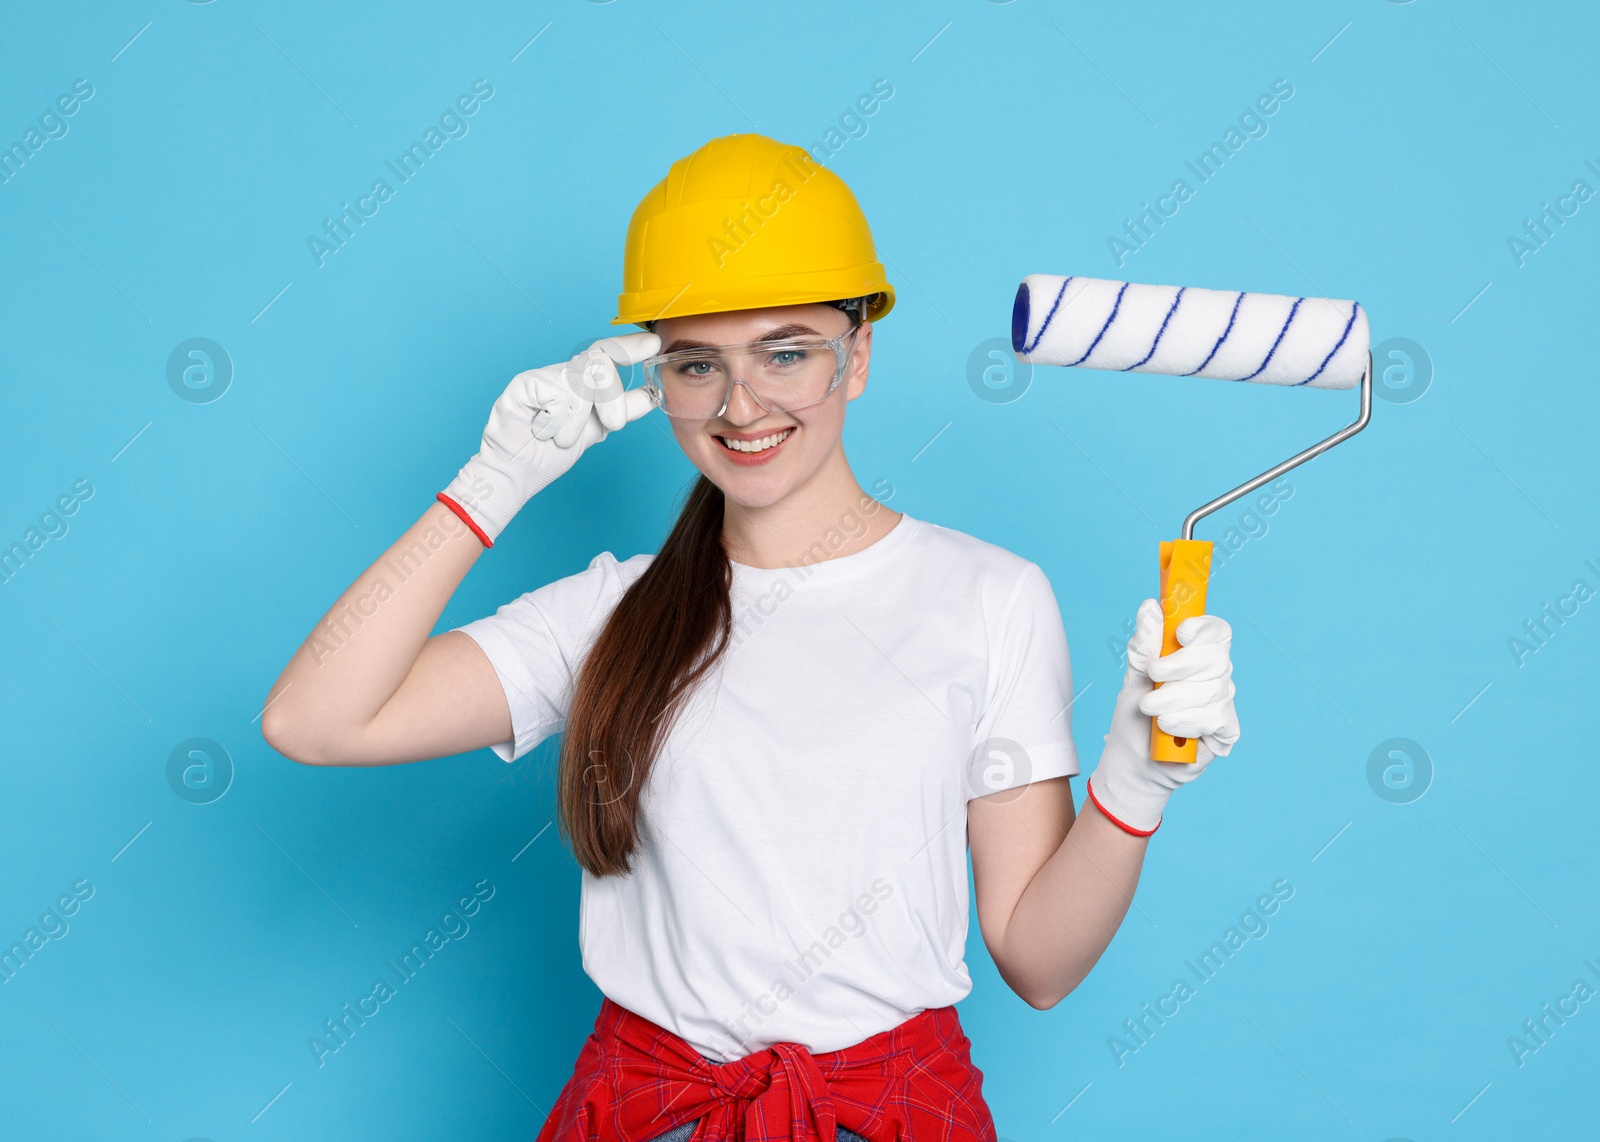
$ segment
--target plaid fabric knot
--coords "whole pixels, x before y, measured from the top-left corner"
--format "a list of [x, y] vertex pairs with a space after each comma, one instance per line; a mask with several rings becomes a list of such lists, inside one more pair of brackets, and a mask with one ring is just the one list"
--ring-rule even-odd
[[[727, 1097], [717, 1113], [713, 1112], [705, 1138], [745, 1138], [748, 1142], [767, 1137], [792, 1139], [796, 1142], [833, 1142], [836, 1135], [835, 1111], [827, 1082], [814, 1056], [805, 1047], [792, 1043], [782, 1043], [725, 1064], [705, 1064], [715, 1087]], [[742, 1133], [729, 1121], [718, 1123], [718, 1119], [744, 1119]], [[770, 1134], [771, 1127], [786, 1126], [786, 1133]]]
[[538, 1135], [538, 1142], [646, 1142], [688, 1122], [698, 1122], [692, 1142], [835, 1142], [840, 1124], [873, 1142], [936, 1138], [948, 1142], [997, 1142], [993, 1122], [981, 1092], [982, 1073], [973, 1065], [954, 1007], [931, 1009], [850, 1047], [814, 1056], [804, 1045], [785, 1041], [727, 1063], [709, 1061], [681, 1037], [606, 998], [570, 1078]]

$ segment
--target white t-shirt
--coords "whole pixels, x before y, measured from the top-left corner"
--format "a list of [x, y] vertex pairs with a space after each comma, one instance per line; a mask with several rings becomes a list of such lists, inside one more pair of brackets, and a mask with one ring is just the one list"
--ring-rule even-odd
[[[904, 515], [889, 533], [858, 552], [794, 568], [765, 569], [733, 564], [733, 641], [673, 727], [641, 796], [641, 846], [627, 876], [582, 877], [580, 935], [584, 969], [604, 994], [722, 1063], [787, 1040], [817, 1053], [850, 1047], [927, 1009], [953, 1004], [972, 989], [963, 954], [968, 930], [967, 800], [1030, 782], [1080, 772], [1070, 730], [1071, 673], [1063, 622], [1049, 581], [1037, 564], [975, 537]], [[461, 628], [482, 647], [500, 678], [511, 712], [515, 740], [493, 748], [510, 762], [561, 730], [581, 660], [621, 595], [654, 559], [643, 553], [620, 563], [607, 551], [579, 573], [548, 584]]]

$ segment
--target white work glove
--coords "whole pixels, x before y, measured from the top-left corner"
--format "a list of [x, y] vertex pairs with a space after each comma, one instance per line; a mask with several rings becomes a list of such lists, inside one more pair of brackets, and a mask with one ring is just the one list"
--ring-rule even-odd
[[[1135, 632], [1127, 645], [1127, 667], [1099, 764], [1089, 780], [1089, 794], [1104, 814], [1132, 834], [1149, 835], [1159, 826], [1165, 804], [1175, 788], [1195, 779], [1215, 756], [1227, 756], [1240, 734], [1233, 698], [1230, 625], [1215, 615], [1194, 616], [1179, 623], [1176, 633], [1180, 648], [1159, 658], [1163, 628], [1162, 606], [1154, 599], [1146, 599], [1139, 608]], [[1170, 736], [1198, 738], [1195, 763], [1159, 762], [1149, 758], [1151, 716]]]
[[566, 362], [520, 372], [495, 402], [479, 449], [441, 495], [468, 513], [489, 547], [516, 513], [533, 496], [571, 468], [583, 451], [654, 407], [643, 388], [624, 390], [617, 366], [635, 364], [659, 351], [660, 339], [654, 333], [640, 332], [599, 340]]

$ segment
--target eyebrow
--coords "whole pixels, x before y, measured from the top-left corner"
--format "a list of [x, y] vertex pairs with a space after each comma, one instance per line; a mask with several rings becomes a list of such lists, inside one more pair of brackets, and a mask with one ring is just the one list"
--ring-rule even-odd
[[[801, 336], [821, 336], [816, 329], [797, 323], [788, 323], [771, 329], [751, 343], [756, 344], [788, 339]], [[704, 342], [679, 337], [661, 349], [662, 355], [686, 350], [709, 349], [717, 347]]]

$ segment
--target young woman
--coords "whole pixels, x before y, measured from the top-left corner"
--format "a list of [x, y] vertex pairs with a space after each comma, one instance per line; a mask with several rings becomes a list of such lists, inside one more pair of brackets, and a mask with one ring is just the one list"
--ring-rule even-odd
[[[648, 330], [604, 340], [566, 363], [519, 374], [495, 404], [479, 451], [406, 534], [352, 585], [293, 658], [268, 697], [262, 732], [284, 756], [313, 765], [388, 765], [489, 747], [509, 763], [560, 731], [559, 820], [582, 869], [581, 936], [584, 968], [604, 995], [600, 1015], [540, 1139], [987, 1139], [996, 1134], [953, 1004], [967, 994], [968, 846], [981, 934], [1004, 980], [1032, 1007], [1050, 1008], [1082, 981], [1120, 925], [1168, 795], [1237, 741], [1227, 623], [1208, 615], [1179, 626], [1180, 650], [1158, 659], [1162, 614], [1153, 599], [1139, 606], [1125, 676], [1082, 815], [1073, 808], [1072, 672], [1052, 586], [1037, 564], [977, 538], [889, 509], [860, 488], [840, 444], [846, 406], [866, 389], [875, 326], [895, 301], [857, 203], [844, 183], [800, 149], [750, 134], [716, 139], [677, 163], [637, 208], [629, 229], [618, 318]], [[520, 508], [596, 442], [657, 407], [700, 475], [660, 552], [618, 561], [609, 553], [457, 630], [428, 637], [453, 590]], [[1200, 739], [1196, 765], [1152, 762], [1147, 751], [1151, 715], [1170, 733]], [[643, 364], [645, 384], [625, 391], [619, 368]]]

